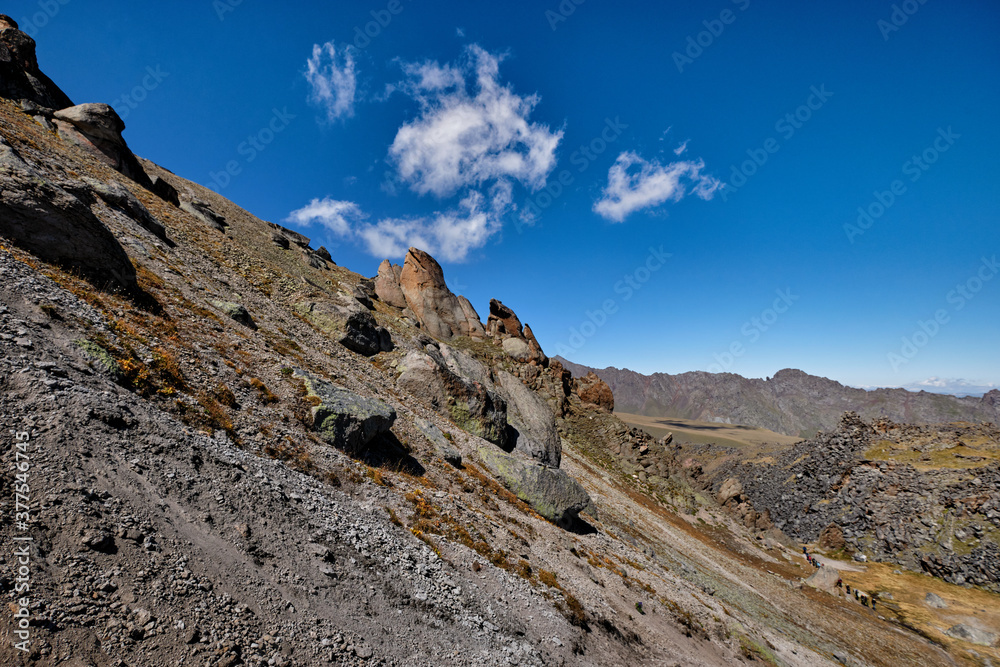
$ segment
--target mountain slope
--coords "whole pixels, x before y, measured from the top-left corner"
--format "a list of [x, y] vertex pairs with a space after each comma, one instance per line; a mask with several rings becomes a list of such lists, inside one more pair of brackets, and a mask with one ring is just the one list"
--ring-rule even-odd
[[694, 372], [673, 375], [658, 373], [646, 376], [629, 370], [610, 367], [600, 370], [578, 365], [557, 357], [577, 378], [593, 371], [611, 387], [618, 411], [650, 416], [724, 422], [764, 428], [791, 436], [810, 437], [820, 430], [834, 430], [844, 412], [855, 411], [867, 419], [887, 418], [900, 423], [931, 423], [951, 421], [1000, 421], [1000, 391], [994, 390], [982, 397], [962, 397], [886, 388], [869, 391], [845, 386], [835, 381], [791, 369], [780, 370], [774, 377], [765, 380], [744, 378], [730, 373], [717, 374]]

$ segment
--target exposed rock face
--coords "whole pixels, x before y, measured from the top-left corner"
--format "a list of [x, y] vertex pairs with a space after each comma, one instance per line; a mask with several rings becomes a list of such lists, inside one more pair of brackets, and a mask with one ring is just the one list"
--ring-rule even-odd
[[922, 570], [955, 584], [973, 584], [1000, 591], [1000, 547], [991, 537], [1000, 526], [1000, 464], [976, 453], [976, 448], [988, 455], [998, 447], [1000, 431], [993, 425], [941, 424], [924, 427], [880, 421], [874, 427], [854, 413], [845, 413], [837, 431], [796, 444], [775, 457], [773, 463], [728, 461], [712, 472], [720, 502], [727, 502], [741, 488], [748, 507], [769, 512], [777, 528], [803, 543], [819, 539], [833, 548], [842, 547], [873, 560], [893, 562], [913, 570]]
[[597, 406], [609, 412], [613, 412], [615, 403], [613, 394], [609, 386], [594, 372], [589, 372], [585, 377], [575, 380], [576, 392], [585, 403]]
[[514, 494], [529, 505], [543, 517], [563, 527], [571, 525], [581, 511], [591, 503], [590, 497], [580, 484], [564, 471], [540, 464], [525, 461], [517, 457], [492, 448], [479, 447], [479, 456], [486, 467]]
[[958, 624], [948, 629], [945, 633], [952, 637], [967, 641], [974, 644], [988, 647], [993, 645], [997, 640], [997, 635], [965, 624]]
[[167, 237], [165, 229], [161, 223], [155, 219], [145, 206], [124, 186], [120, 183], [113, 181], [106, 183], [88, 177], [84, 177], [77, 183], [66, 184], [66, 188], [71, 188], [74, 194], [85, 201], [96, 195], [109, 206], [123, 213], [151, 233], [162, 240], [171, 243]]
[[743, 487], [739, 480], [734, 478], [729, 478], [722, 484], [716, 497], [720, 505], [724, 505], [732, 499], [739, 499], [743, 492]]
[[[428, 345], [425, 352], [415, 351], [408, 354], [400, 365], [402, 372], [396, 384], [418, 397], [425, 397], [428, 404], [440, 413], [450, 418], [462, 429], [502, 447], [508, 447], [510, 439], [507, 418], [507, 403], [498, 393], [481, 382], [470, 378], [468, 373], [462, 373], [460, 368], [451, 368], [436, 348]], [[473, 359], [466, 360], [478, 365]]]
[[18, 28], [18, 24], [10, 16], [0, 15], [0, 97], [17, 100], [24, 100], [48, 109], [61, 109], [73, 106], [72, 101], [45, 75], [39, 70], [35, 51], [36, 45], [33, 39]]
[[769, 379], [749, 379], [730, 373], [692, 372], [674, 375], [659, 373], [643, 375], [627, 369], [608, 368], [594, 369], [560, 359], [576, 378], [594, 372], [610, 385], [618, 411], [653, 416], [734, 423], [763, 428], [793, 436], [811, 438], [819, 431], [831, 431], [837, 428], [841, 415], [847, 411], [855, 411], [867, 420], [885, 417], [899, 423], [926, 424], [951, 421], [1000, 422], [1000, 390], [994, 390], [982, 397], [963, 397], [885, 388], [870, 391], [846, 386], [834, 381], [792, 369], [781, 370]]
[[[427, 332], [438, 339], [446, 340], [456, 336], [484, 337], [484, 330], [478, 317], [468, 300], [463, 303], [447, 288], [440, 265], [427, 253], [410, 247], [399, 275], [399, 286], [407, 306]], [[387, 294], [398, 304], [398, 299], [391, 285], [385, 286], [396, 273], [391, 266], [384, 272], [380, 269], [383, 287]]]
[[522, 324], [516, 314], [508, 307], [496, 299], [490, 299], [490, 312], [487, 323], [487, 333], [493, 338], [500, 341], [506, 353], [517, 361], [524, 363], [530, 363], [547, 366], [549, 362], [530, 328]]
[[209, 204], [198, 199], [184, 199], [180, 205], [181, 209], [193, 215], [208, 226], [220, 232], [224, 232], [227, 225], [225, 218], [213, 210]]
[[840, 578], [840, 571], [833, 567], [825, 566], [816, 570], [811, 576], [807, 578], [804, 584], [811, 587], [831, 593], [835, 592], [837, 582]]
[[100, 289], [120, 290], [131, 295], [139, 295], [141, 291], [137, 284], [135, 270], [127, 254], [114, 236], [85, 203], [56, 183], [49, 180], [25, 161], [4, 139], [0, 136], [0, 232], [19, 246], [45, 260], [77, 270]]
[[516, 377], [505, 371], [497, 372], [498, 388], [506, 400], [508, 409], [507, 419], [514, 432], [515, 449], [543, 464], [559, 468], [561, 460], [561, 442], [553, 415], [545, 401], [537, 394], [529, 389]]
[[948, 608], [949, 605], [939, 596], [932, 592], [928, 592], [925, 597], [925, 604], [931, 608], [940, 609]]
[[400, 285], [400, 279], [402, 271], [402, 267], [393, 264], [387, 259], [380, 264], [375, 282], [375, 291], [379, 299], [388, 305], [399, 309], [407, 308], [407, 302]]
[[89, 103], [70, 107], [54, 112], [53, 121], [60, 135], [65, 139], [79, 146], [124, 175], [148, 189], [153, 191], [153, 184], [129, 148], [122, 135], [125, 125], [113, 108], [106, 104], [96, 103]]
[[456, 467], [460, 467], [462, 463], [462, 455], [449, 441], [441, 430], [437, 426], [430, 422], [421, 418], [417, 418], [414, 422], [418, 428], [428, 439], [435, 447], [437, 451], [445, 461]]
[[388, 431], [392, 426], [396, 418], [396, 411], [378, 399], [366, 398], [348, 390], [318, 379], [298, 370], [295, 376], [302, 378], [305, 382], [309, 396], [319, 401], [312, 409], [313, 427], [325, 441], [342, 449], [353, 452], [359, 452], [377, 436]]

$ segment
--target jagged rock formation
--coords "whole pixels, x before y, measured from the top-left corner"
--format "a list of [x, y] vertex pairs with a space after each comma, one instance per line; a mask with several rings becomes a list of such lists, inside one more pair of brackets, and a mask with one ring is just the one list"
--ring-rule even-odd
[[73, 106], [72, 101], [45, 74], [40, 71], [37, 63], [35, 41], [19, 29], [18, 24], [8, 16], [0, 14], [0, 97], [30, 103], [31, 110], [41, 113], [37, 106], [48, 110], [61, 109]]
[[113, 108], [106, 104], [87, 103], [59, 110], [54, 113], [52, 121], [61, 137], [84, 149], [105, 162], [114, 169], [151, 191], [154, 190], [152, 182], [128, 147], [122, 135], [125, 125]]
[[377, 436], [389, 431], [397, 417], [395, 410], [378, 399], [363, 397], [349, 390], [318, 379], [300, 371], [297, 376], [303, 378], [308, 392], [307, 396], [314, 398], [317, 403], [311, 408], [312, 426], [329, 443], [353, 452], [359, 452]]
[[526, 325], [522, 326], [521, 322], [512, 310], [496, 299], [490, 299], [490, 312], [487, 323], [486, 331], [494, 339], [500, 341], [505, 352], [511, 357], [520, 362], [533, 363], [544, 367], [548, 365], [548, 359], [541, 348], [530, 328]]
[[863, 553], [871, 560], [894, 562], [913, 570], [923, 570], [956, 584], [974, 584], [1000, 590], [1000, 467], [1000, 430], [991, 425], [941, 424], [930, 426], [899, 425], [885, 419], [869, 424], [854, 413], [845, 413], [838, 429], [798, 444], [765, 462], [733, 460], [708, 477], [722, 504], [745, 503], [743, 511], [767, 513], [780, 530], [802, 542], [821, 541], [828, 547]]
[[843, 412], [856, 411], [865, 419], [887, 418], [900, 423], [926, 424], [954, 420], [1000, 422], [1000, 391], [994, 390], [981, 398], [953, 396], [886, 388], [868, 391], [845, 386], [837, 382], [791, 369], [782, 370], [769, 379], [752, 379], [729, 373], [692, 372], [675, 375], [658, 373], [647, 376], [625, 369], [593, 369], [559, 359], [578, 378], [594, 372], [609, 385], [614, 395], [616, 409], [622, 412], [660, 417], [722, 422], [759, 427], [793, 436], [811, 437], [819, 431], [834, 430]]
[[436, 338], [446, 340], [456, 336], [466, 336], [479, 339], [484, 337], [483, 327], [475, 310], [465, 297], [456, 297], [446, 285], [441, 267], [429, 254], [416, 248], [410, 248], [401, 267], [395, 266], [384, 260], [375, 281], [375, 291], [381, 300], [395, 308], [404, 308], [404, 314], [410, 314], [423, 329]]
[[577, 393], [584, 402], [601, 408], [609, 412], [613, 412], [615, 404], [613, 393], [608, 385], [595, 373], [590, 372], [585, 377], [574, 379], [574, 381]]

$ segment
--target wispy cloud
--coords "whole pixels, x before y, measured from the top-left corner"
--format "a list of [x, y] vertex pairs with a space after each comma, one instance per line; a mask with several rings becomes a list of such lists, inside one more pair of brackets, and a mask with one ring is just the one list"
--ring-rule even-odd
[[679, 201], [690, 192], [708, 201], [721, 186], [721, 181], [702, 173], [705, 166], [703, 161], [678, 161], [663, 165], [656, 160], [648, 161], [634, 152], [622, 152], [609, 170], [607, 185], [593, 207], [594, 212], [613, 222], [622, 222], [635, 211], [658, 206], [668, 201]]
[[322, 199], [313, 199], [308, 205], [289, 214], [285, 221], [297, 224], [304, 227], [319, 224], [339, 236], [349, 236], [353, 234], [355, 226], [367, 217], [354, 202], [336, 200], [327, 197]]
[[685, 140], [673, 151], [675, 155], [680, 156], [686, 152], [688, 146], [689, 140]]
[[416, 119], [400, 127], [388, 153], [401, 180], [417, 193], [446, 197], [454, 195], [461, 189], [503, 179], [512, 179], [533, 190], [541, 188], [556, 163], [555, 151], [563, 135], [562, 131], [552, 131], [548, 126], [530, 122], [529, 117], [540, 99], [537, 95], [520, 96], [500, 81], [499, 68], [502, 56], [491, 54], [476, 45], [467, 47], [464, 61], [458, 65], [442, 65], [433, 61], [403, 66], [407, 79], [398, 87], [421, 105], [421, 113]]
[[357, 83], [356, 67], [352, 45], [346, 45], [338, 50], [333, 40], [321, 45], [313, 45], [312, 56], [308, 59], [305, 76], [310, 85], [310, 100], [324, 109], [330, 122], [343, 118], [353, 116]]

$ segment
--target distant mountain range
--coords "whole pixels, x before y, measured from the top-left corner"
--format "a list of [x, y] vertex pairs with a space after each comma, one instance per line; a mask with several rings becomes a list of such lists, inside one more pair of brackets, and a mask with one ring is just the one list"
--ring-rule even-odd
[[956, 421], [997, 422], [1000, 417], [1000, 390], [993, 389], [980, 397], [964, 397], [895, 388], [863, 389], [849, 387], [832, 380], [785, 368], [769, 379], [752, 379], [729, 373], [715, 374], [699, 371], [673, 375], [661, 373], [645, 375], [626, 369], [609, 368], [593, 369], [556, 357], [577, 378], [593, 370], [613, 391], [616, 411], [659, 417], [734, 423], [765, 428], [792, 436], [811, 437], [818, 431], [833, 431], [845, 411], [852, 410], [869, 419], [883, 417], [899, 422], [924, 424]]

